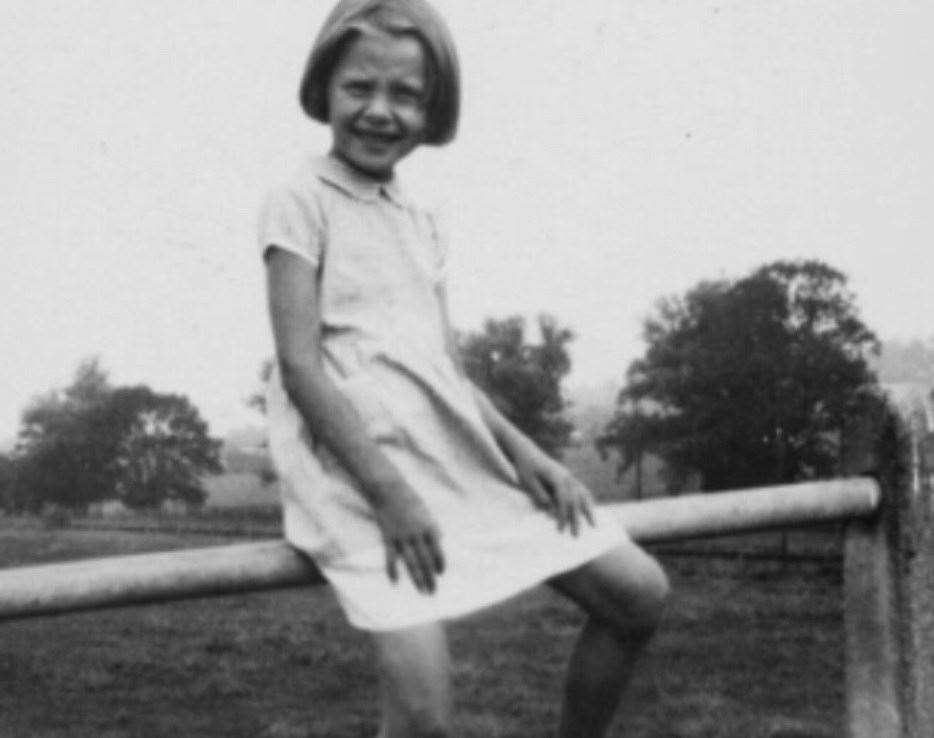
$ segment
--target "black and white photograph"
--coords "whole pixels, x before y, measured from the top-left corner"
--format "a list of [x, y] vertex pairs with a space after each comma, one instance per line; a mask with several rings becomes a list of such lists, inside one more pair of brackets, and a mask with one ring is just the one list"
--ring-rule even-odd
[[934, 81], [934, 6], [873, 0], [579, 0], [165, 0], [7, 0], [0, 14], [0, 235], [0, 738], [929, 738], [934, 730]]

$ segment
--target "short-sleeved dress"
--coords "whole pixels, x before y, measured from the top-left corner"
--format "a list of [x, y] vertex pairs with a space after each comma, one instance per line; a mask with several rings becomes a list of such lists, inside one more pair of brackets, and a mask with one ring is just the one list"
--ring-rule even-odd
[[395, 181], [385, 184], [369, 180], [333, 157], [310, 157], [289, 183], [269, 193], [260, 220], [260, 245], [263, 252], [272, 245], [294, 253], [317, 267], [322, 347], [326, 371], [358, 412], [368, 433], [424, 501], [439, 524], [447, 565], [433, 594], [418, 593], [406, 574], [393, 584], [386, 575], [384, 546], [372, 512], [354, 481], [309, 429], [284, 391], [277, 370], [269, 382], [267, 402], [270, 450], [280, 475], [285, 536], [290, 543], [310, 555], [333, 586], [350, 624], [365, 630], [392, 630], [466, 614], [504, 599], [585, 562], [620, 544], [626, 534], [612, 517], [597, 511], [597, 526], [584, 525], [578, 537], [558, 531], [554, 518], [534, 506], [480, 415], [472, 386], [462, 377], [447, 352], [437, 288], [444, 276], [444, 248], [432, 217], [409, 202]]

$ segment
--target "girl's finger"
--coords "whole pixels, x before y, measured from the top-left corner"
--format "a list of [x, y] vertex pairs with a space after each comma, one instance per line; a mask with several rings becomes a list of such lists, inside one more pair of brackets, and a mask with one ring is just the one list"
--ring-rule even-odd
[[579, 529], [578, 510], [576, 502], [569, 502], [566, 507], [566, 512], [571, 533], [574, 537], [578, 537]]
[[388, 577], [392, 583], [396, 583], [398, 580], [398, 571], [397, 566], [398, 558], [398, 554], [393, 544], [387, 543], [385, 547], [386, 551], [386, 569]]
[[578, 514], [578, 522], [582, 525], [585, 518], [591, 527], [595, 527], [595, 521], [593, 515], [594, 500], [588, 488], [584, 485], [575, 479], [571, 485], [571, 493], [576, 514]]
[[568, 508], [564, 499], [558, 494], [556, 494], [554, 504], [557, 521], [558, 530], [562, 532], [569, 521], [568, 516]]
[[413, 549], [415, 549], [422, 571], [427, 593], [431, 594], [435, 591], [436, 585], [436, 564], [434, 556], [427, 541], [423, 538], [413, 541]]
[[562, 516], [572, 535], [576, 537], [578, 533], [578, 513], [577, 508], [578, 500], [578, 496], [571, 482], [567, 480], [561, 480], [559, 483], [557, 497], [560, 499]]
[[581, 500], [580, 508], [583, 515], [586, 519], [591, 527], [596, 527], [596, 523], [593, 514], [593, 502], [589, 495], [585, 495]]
[[425, 541], [432, 563], [434, 571], [439, 574], [443, 572], [445, 567], [445, 560], [438, 536], [435, 532], [429, 532], [425, 537]]
[[400, 547], [401, 555], [416, 589], [421, 592], [428, 591], [428, 572], [422, 561], [417, 548], [407, 541]]
[[595, 519], [593, 514], [595, 503], [593, 496], [588, 488], [582, 484], [578, 483], [578, 487], [580, 495], [580, 508], [583, 515], [587, 520], [591, 527], [596, 527]]

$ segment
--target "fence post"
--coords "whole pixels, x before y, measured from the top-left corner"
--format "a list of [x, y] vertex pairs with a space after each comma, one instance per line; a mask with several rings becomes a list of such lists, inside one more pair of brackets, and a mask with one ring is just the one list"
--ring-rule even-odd
[[930, 409], [918, 403], [903, 420], [908, 450], [908, 467], [904, 479], [903, 503], [898, 507], [903, 517], [900, 564], [900, 575], [904, 592], [904, 616], [902, 620], [905, 702], [908, 738], [929, 738], [934, 732], [934, 499], [932, 487], [934, 471], [934, 429]]
[[853, 521], [847, 525], [844, 552], [844, 620], [846, 644], [847, 720], [848, 738], [929, 738], [934, 720], [934, 532], [932, 528], [931, 468], [922, 452], [931, 430], [926, 416], [916, 414], [909, 420], [888, 409], [849, 428], [845, 438], [844, 472], [852, 474], [872, 474], [879, 479], [883, 494], [883, 507], [876, 521]]
[[891, 533], [897, 517], [891, 514], [892, 489], [881, 469], [882, 456], [878, 441], [883, 421], [881, 417], [861, 418], [845, 430], [842, 470], [845, 475], [872, 475], [879, 479], [883, 495], [882, 509], [876, 519], [851, 521], [846, 524], [844, 544], [844, 609], [847, 738], [905, 738], [900, 685], [899, 603], [897, 564]]

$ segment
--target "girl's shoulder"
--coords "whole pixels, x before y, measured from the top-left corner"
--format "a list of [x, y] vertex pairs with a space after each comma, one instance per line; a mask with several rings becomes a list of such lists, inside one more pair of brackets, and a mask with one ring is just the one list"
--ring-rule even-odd
[[323, 204], [325, 199], [324, 184], [318, 174], [320, 169], [315, 157], [307, 157], [285, 177], [276, 182], [267, 189], [265, 200], [267, 204], [271, 201], [283, 200], [297, 202], [319, 209]]
[[317, 156], [307, 156], [284, 178], [267, 189], [261, 209], [261, 221], [289, 219], [301, 219], [311, 231], [322, 232], [326, 230], [330, 217], [330, 212], [341, 205], [339, 197], [335, 198], [334, 188], [327, 175], [327, 157]]
[[285, 179], [268, 188], [260, 210], [258, 226], [260, 251], [264, 256], [271, 245], [294, 253], [314, 264], [319, 264], [327, 238], [327, 194], [323, 183], [317, 175], [317, 169], [313, 160], [309, 157]]

